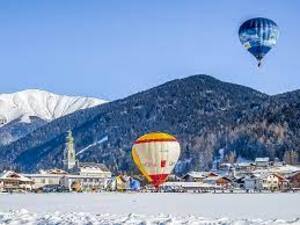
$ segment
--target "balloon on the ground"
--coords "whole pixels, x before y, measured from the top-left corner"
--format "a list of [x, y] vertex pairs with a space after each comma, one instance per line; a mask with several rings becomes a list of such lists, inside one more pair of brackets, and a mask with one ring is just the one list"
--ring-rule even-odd
[[147, 134], [137, 139], [134, 144], [132, 148], [132, 156], [135, 163], [141, 173], [145, 176], [147, 180], [151, 183], [157, 188], [166, 180], [168, 176], [172, 171], [175, 166], [180, 154], [180, 146], [178, 142], [175, 137], [166, 133], [156, 132]]
[[261, 66], [261, 61], [268, 52], [276, 45], [279, 35], [279, 28], [275, 22], [271, 20], [266, 18], [259, 17], [257, 18], [249, 19], [242, 24], [239, 29], [239, 37], [242, 44], [258, 61], [258, 66]]

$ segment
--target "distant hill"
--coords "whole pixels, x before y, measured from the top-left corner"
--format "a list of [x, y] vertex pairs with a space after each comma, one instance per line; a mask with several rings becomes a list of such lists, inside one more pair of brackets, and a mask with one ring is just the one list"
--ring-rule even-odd
[[0, 145], [6, 145], [24, 136], [39, 127], [53, 120], [81, 109], [89, 108], [107, 102], [100, 99], [88, 97], [72, 96], [58, 95], [47, 91], [35, 89], [29, 89], [13, 93], [5, 94], [0, 94]]
[[295, 163], [299, 162], [300, 130], [299, 124], [300, 104], [300, 91], [296, 91], [274, 96], [270, 96], [243, 86], [220, 81], [207, 75], [196, 75], [184, 79], [180, 79], [168, 82], [162, 85], [136, 94], [123, 99], [73, 113], [57, 119], [35, 130], [23, 138], [0, 148], [0, 163], [1, 167], [14, 166], [27, 171], [33, 171], [41, 168], [62, 167], [63, 148], [67, 129], [72, 129], [75, 140], [77, 152], [84, 148], [78, 156], [83, 161], [92, 161], [105, 163], [111, 170], [131, 172], [135, 169], [130, 153], [132, 143], [138, 136], [151, 131], [161, 131], [168, 132], [176, 136], [181, 143], [182, 153], [176, 169], [176, 173], [183, 173], [191, 169], [195, 170], [211, 168], [215, 162], [220, 161], [220, 148], [224, 154], [222, 161], [233, 161], [243, 159], [253, 159], [258, 156], [268, 156], [273, 159], [277, 157]]

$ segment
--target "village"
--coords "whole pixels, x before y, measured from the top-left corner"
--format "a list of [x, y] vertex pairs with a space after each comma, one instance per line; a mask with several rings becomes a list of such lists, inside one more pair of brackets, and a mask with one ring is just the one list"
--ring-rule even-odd
[[143, 176], [139, 175], [128, 176], [123, 174], [114, 176], [104, 164], [91, 162], [79, 162], [76, 158], [74, 143], [71, 130], [69, 131], [66, 140], [66, 145], [63, 162], [64, 168], [57, 168], [46, 170], [40, 170], [39, 173], [20, 173], [10, 170], [5, 170], [0, 173], [0, 192], [9, 193], [20, 193], [33, 192], [37, 193], [60, 192], [92, 192], [113, 191], [126, 192], [124, 191], [149, 192], [182, 192], [205, 193], [209, 192], [214, 193], [257, 193], [280, 192], [295, 192], [300, 191], [300, 166], [289, 165], [282, 161], [277, 160], [271, 161], [268, 157], [260, 158], [256, 158], [255, 161], [251, 161], [236, 163], [221, 163], [215, 168], [210, 171], [191, 171], [182, 176], [170, 175], [165, 183], [164, 182], [158, 190], [148, 184]]

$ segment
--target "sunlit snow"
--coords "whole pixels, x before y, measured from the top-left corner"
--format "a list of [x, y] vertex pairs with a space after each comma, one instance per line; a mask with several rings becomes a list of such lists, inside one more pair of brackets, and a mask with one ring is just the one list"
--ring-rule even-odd
[[0, 195], [0, 224], [114, 224], [225, 224], [245, 225], [254, 224], [258, 225], [265, 224], [300, 224], [300, 213], [299, 208], [300, 194], [203, 194], [181, 193], [101, 193], [79, 194], [72, 193], [68, 194], [12, 194]]

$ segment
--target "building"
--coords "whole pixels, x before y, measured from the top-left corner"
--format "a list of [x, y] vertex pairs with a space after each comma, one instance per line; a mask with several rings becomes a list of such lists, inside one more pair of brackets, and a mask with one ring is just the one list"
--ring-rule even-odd
[[86, 162], [82, 163], [80, 162], [77, 169], [77, 173], [69, 174], [64, 175], [60, 180], [60, 184], [71, 191], [73, 190], [72, 186], [75, 182], [76, 183], [80, 185], [80, 190], [83, 191], [95, 191], [103, 189], [105, 189], [107, 185], [108, 181], [111, 177], [111, 173], [105, 165], [100, 163], [94, 163]]
[[41, 169], [40, 173], [34, 174], [22, 174], [26, 177], [30, 178], [34, 183], [32, 187], [34, 189], [40, 189], [44, 187], [45, 186], [55, 185], [59, 185], [62, 177], [67, 174], [67, 172], [63, 170], [57, 169], [53, 169], [49, 170], [46, 171], [42, 170]]
[[[87, 175], [69, 174], [63, 176], [60, 180], [60, 185], [61, 185], [65, 188], [71, 191], [97, 191], [106, 189], [109, 180], [108, 177], [103, 177]], [[75, 190], [74, 188], [75, 183], [78, 186]]]
[[102, 189], [106, 187], [108, 180], [112, 174], [104, 164], [91, 162], [80, 162], [76, 158], [75, 150], [74, 145], [74, 139], [70, 130], [68, 133], [66, 139], [66, 146], [64, 152], [64, 158], [63, 162], [64, 168], [69, 174], [63, 174], [59, 180], [59, 184], [63, 186], [67, 189], [76, 191], [80, 190], [81, 191], [94, 191]]
[[262, 181], [263, 189], [272, 191], [276, 191], [279, 190], [279, 180], [278, 176], [277, 176], [274, 174], [266, 174], [262, 176]]
[[221, 186], [219, 187], [225, 188], [227, 189], [232, 187], [232, 180], [225, 176], [210, 176], [206, 178], [203, 181], [203, 183], [211, 185]]
[[297, 172], [296, 172], [289, 176], [288, 179], [289, 179], [291, 188], [298, 189], [300, 189], [300, 171], [299, 171]]
[[262, 180], [257, 176], [253, 174], [249, 175], [248, 175], [244, 177], [243, 181], [244, 183], [243, 188], [248, 191], [259, 191], [263, 189], [263, 187]]
[[256, 167], [266, 167], [270, 166], [270, 161], [269, 157], [263, 157], [261, 158], [257, 158], [255, 159], [255, 163]]
[[64, 170], [69, 171], [70, 171], [74, 170], [77, 165], [76, 155], [75, 152], [74, 143], [74, 139], [72, 135], [72, 131], [70, 130], [69, 129], [66, 139], [66, 146], [64, 152], [64, 161], [63, 159]]
[[102, 177], [104, 178], [111, 177], [112, 174], [111, 173], [105, 165], [100, 163], [84, 162], [80, 162], [79, 165], [78, 169], [79, 175], [86, 176], [93, 176]]
[[289, 185], [289, 180], [287, 179], [283, 176], [277, 173], [274, 173], [272, 174], [278, 178], [278, 182], [279, 190], [285, 190], [289, 189], [290, 183]]
[[0, 174], [0, 190], [3, 191], [11, 192], [26, 191], [30, 191], [34, 182], [29, 178], [21, 174], [17, 173], [13, 171], [4, 171], [4, 172]]
[[74, 145], [74, 139], [71, 131], [68, 131], [66, 139], [65, 147], [63, 155], [63, 164], [64, 170], [60, 169], [41, 170], [40, 173], [34, 174], [24, 174], [23, 176], [29, 179], [33, 182], [32, 189], [43, 189], [45, 188], [51, 190], [51, 189], [70, 190], [76, 189], [76, 191], [93, 191], [101, 189], [104, 189], [107, 184], [108, 179], [110, 178], [112, 174], [104, 164], [91, 162], [80, 162], [76, 159], [76, 155]]
[[208, 175], [208, 172], [203, 172], [191, 171], [189, 172], [182, 177], [183, 180], [187, 182], [202, 182], [204, 178], [205, 179]]
[[234, 167], [236, 171], [237, 172], [241, 174], [244, 173], [248, 174], [246, 173], [251, 173], [252, 170], [253, 172], [254, 166], [252, 162], [239, 162], [241, 163], [236, 163], [235, 162]]
[[111, 179], [110, 179], [107, 185], [107, 190], [114, 191], [124, 192], [127, 191], [135, 191], [140, 190], [141, 186], [141, 182], [133, 177], [124, 175], [120, 175]]
[[[170, 174], [167, 179], [168, 182], [178, 182], [183, 180], [182, 178], [174, 174]], [[132, 177], [135, 178], [141, 182], [142, 183], [144, 183], [145, 178], [144, 180], [143, 176], [141, 177], [139, 177], [135, 175], [135, 176]]]

